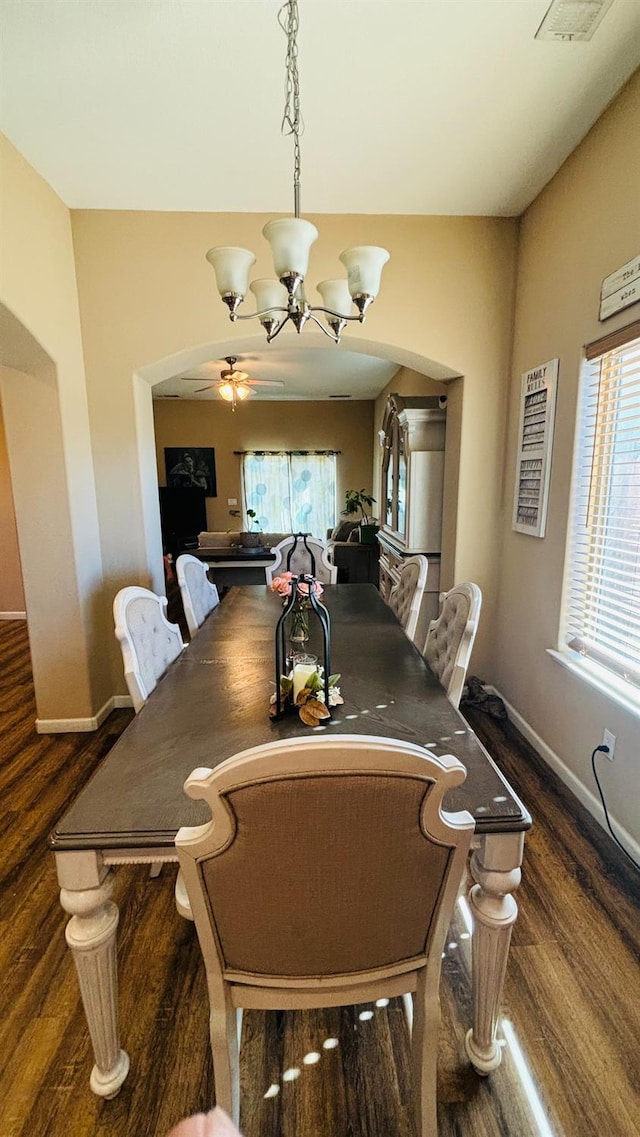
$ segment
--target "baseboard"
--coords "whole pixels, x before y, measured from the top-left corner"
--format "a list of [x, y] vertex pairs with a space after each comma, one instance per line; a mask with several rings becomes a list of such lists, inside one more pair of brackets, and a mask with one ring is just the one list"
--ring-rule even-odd
[[26, 611], [18, 611], [12, 612], [0, 612], [0, 620], [26, 620]]
[[[503, 701], [512, 722], [547, 764], [569, 788], [610, 837], [603, 808], [599, 798], [595, 796], [565, 764], [537, 733], [517, 710], [508, 702], [497, 688], [487, 684], [486, 690], [499, 696]], [[616, 820], [609, 811], [612, 827], [618, 839], [633, 859], [640, 862], [640, 844]]]
[[95, 731], [106, 719], [113, 709], [132, 708], [132, 698], [128, 695], [116, 695], [107, 700], [95, 716], [84, 718], [36, 719], [36, 732], [40, 734], [79, 733]]

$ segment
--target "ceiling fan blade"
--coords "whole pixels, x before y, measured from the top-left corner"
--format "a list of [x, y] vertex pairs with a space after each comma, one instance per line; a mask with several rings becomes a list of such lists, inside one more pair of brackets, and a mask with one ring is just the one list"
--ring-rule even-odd
[[206, 386], [198, 389], [193, 393], [200, 393], [207, 390], [213, 389], [216, 385], [217, 384], [210, 384]]
[[285, 385], [283, 381], [262, 380], [248, 379], [244, 382], [249, 385], [273, 386], [276, 387], [284, 387]]
[[180, 378], [184, 381], [196, 381], [201, 382], [203, 378], [206, 378], [206, 376], [183, 376]]
[[227, 370], [221, 370], [220, 376], [223, 381], [237, 383], [244, 382], [249, 378], [248, 373], [238, 370]]

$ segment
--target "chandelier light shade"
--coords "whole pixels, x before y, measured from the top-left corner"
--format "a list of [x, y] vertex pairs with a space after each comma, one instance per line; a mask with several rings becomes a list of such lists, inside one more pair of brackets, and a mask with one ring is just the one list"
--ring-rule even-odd
[[322, 298], [324, 306], [334, 311], [344, 318], [348, 318], [351, 314], [352, 310], [352, 299], [347, 280], [342, 279], [333, 279], [320, 282], [317, 286], [317, 290], [320, 294]]
[[[206, 255], [207, 259], [212, 265], [216, 274], [216, 279], [221, 296], [233, 312], [246, 295], [249, 282], [249, 273], [256, 259], [254, 254], [249, 251], [239, 247], [218, 247], [210, 249]], [[234, 307], [229, 303], [230, 299], [235, 301]]]
[[309, 222], [296, 217], [271, 220], [263, 227], [263, 234], [271, 246], [275, 274], [284, 286], [288, 288], [288, 280], [292, 278], [295, 282], [291, 291], [305, 278], [307, 273], [311, 246], [318, 236], [318, 230]]
[[[294, 217], [273, 219], [263, 227], [263, 236], [270, 242], [276, 280], [262, 278], [249, 283], [249, 275], [256, 258], [250, 250], [228, 246], [211, 248], [206, 255], [215, 272], [218, 290], [232, 321], [258, 318], [267, 333], [267, 342], [272, 342], [288, 321], [292, 322], [299, 334], [309, 319], [337, 344], [348, 321], [364, 322], [366, 310], [379, 293], [382, 268], [389, 259], [387, 250], [374, 246], [361, 246], [345, 250], [339, 258], [347, 271], [347, 279], [322, 281], [317, 287], [323, 301], [323, 306], [311, 306], [306, 298], [303, 285], [307, 276], [311, 246], [319, 235], [314, 225], [300, 217], [300, 134], [302, 130], [300, 107], [297, 36], [299, 24], [298, 0], [286, 0], [278, 14], [278, 20], [287, 37], [286, 76], [286, 96], [282, 132], [294, 136]], [[258, 305], [255, 312], [239, 315], [238, 310], [250, 289]], [[324, 315], [327, 327], [317, 318], [316, 312]]]
[[389, 259], [389, 254], [385, 249], [371, 246], [361, 246], [346, 250], [340, 254], [339, 260], [346, 266], [348, 277], [348, 286], [351, 297], [358, 306], [360, 301], [365, 301], [365, 308], [377, 297], [380, 288], [382, 268]]

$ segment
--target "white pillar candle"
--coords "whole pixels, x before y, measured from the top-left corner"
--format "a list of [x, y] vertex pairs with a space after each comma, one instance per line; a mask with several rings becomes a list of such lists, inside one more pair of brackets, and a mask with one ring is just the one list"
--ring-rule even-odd
[[309, 662], [307, 663], [300, 663], [294, 664], [293, 673], [293, 700], [296, 704], [298, 694], [306, 685], [307, 681], [316, 671], [316, 662]]

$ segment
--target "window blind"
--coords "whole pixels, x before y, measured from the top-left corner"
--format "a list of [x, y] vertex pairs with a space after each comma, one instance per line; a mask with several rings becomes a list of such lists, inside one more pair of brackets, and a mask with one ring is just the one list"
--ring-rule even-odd
[[574, 466], [572, 512], [563, 634], [567, 645], [640, 689], [640, 327], [636, 324], [628, 331], [636, 337], [621, 343], [621, 333], [602, 342], [603, 351], [588, 350], [582, 381]]

